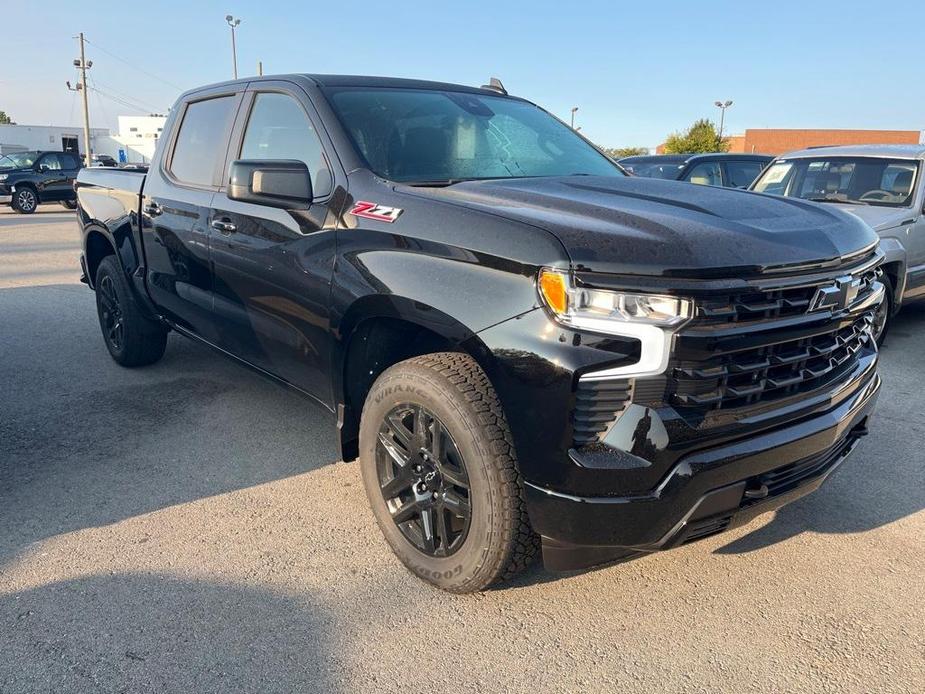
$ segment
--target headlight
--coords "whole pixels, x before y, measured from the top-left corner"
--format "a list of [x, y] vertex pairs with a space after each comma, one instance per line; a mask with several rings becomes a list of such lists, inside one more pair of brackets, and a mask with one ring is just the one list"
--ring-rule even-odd
[[617, 366], [583, 374], [581, 380], [597, 381], [619, 378], [652, 376], [664, 373], [667, 368], [675, 331], [693, 315], [693, 303], [687, 299], [663, 295], [593, 289], [574, 286], [567, 272], [544, 268], [538, 276], [538, 289], [543, 301], [560, 323], [578, 329], [633, 338], [640, 340], [640, 358], [635, 363]]
[[686, 299], [663, 295], [634, 293], [577, 287], [571, 282], [568, 273], [556, 270], [544, 269], [540, 272], [538, 284], [542, 298], [560, 322], [573, 327], [608, 333], [625, 334], [619, 324], [631, 323], [670, 328], [681, 324], [692, 315], [692, 303]]
[[0, 174], [0, 182], [6, 181], [7, 180], [9, 175], [7, 174]]

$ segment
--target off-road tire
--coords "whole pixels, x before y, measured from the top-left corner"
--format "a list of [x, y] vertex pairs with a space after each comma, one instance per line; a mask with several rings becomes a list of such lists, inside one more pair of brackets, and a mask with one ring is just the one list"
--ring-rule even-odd
[[[360, 431], [360, 467], [368, 497], [379, 526], [392, 550], [411, 572], [440, 588], [459, 594], [483, 590], [495, 582], [510, 579], [529, 565], [539, 553], [539, 539], [530, 526], [525, 507], [523, 487], [510, 430], [499, 400], [485, 373], [473, 359], [466, 354], [445, 352], [415, 357], [389, 367], [373, 384], [363, 407]], [[376, 457], [380, 426], [389, 412], [403, 404], [425, 407], [438, 418], [452, 438], [464, 460], [470, 483], [471, 518], [468, 533], [458, 550], [446, 557], [432, 556], [421, 551], [408, 540], [393, 520], [380, 488]]]
[[[141, 311], [129, 286], [128, 281], [114, 256], [110, 255], [103, 258], [97, 270], [95, 283], [97, 310], [104, 341], [113, 359], [119, 364], [126, 367], [135, 367], [144, 366], [157, 362], [165, 353], [168, 330], [164, 325], [145, 316]], [[108, 314], [112, 312], [107, 299], [110, 289], [114, 293], [121, 319], [121, 340], [114, 340], [107, 325]]]

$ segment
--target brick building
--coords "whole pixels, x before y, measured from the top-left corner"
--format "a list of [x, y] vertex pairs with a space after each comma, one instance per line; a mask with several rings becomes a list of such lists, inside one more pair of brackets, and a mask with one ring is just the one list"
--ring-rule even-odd
[[827, 145], [884, 144], [920, 144], [921, 130], [851, 130], [829, 129], [747, 129], [744, 134], [729, 136], [731, 152], [759, 153], [776, 155], [809, 147]]

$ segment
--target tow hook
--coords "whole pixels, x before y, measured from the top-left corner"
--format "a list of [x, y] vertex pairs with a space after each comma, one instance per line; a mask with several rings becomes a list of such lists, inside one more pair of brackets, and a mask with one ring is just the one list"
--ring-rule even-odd
[[769, 490], [766, 484], [762, 484], [757, 488], [747, 489], [744, 491], [744, 495], [746, 498], [754, 500], [759, 499], [763, 499], [767, 497], [769, 493]]

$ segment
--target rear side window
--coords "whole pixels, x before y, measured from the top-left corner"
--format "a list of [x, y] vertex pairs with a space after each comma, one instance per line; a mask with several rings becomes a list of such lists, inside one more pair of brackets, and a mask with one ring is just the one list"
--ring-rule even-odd
[[692, 183], [701, 185], [722, 186], [722, 180], [719, 162], [705, 162], [696, 165], [686, 176], [686, 180]]
[[747, 188], [757, 178], [763, 167], [761, 163], [757, 161], [727, 161], [726, 166], [728, 177], [728, 185], [733, 187], [742, 188]]
[[320, 141], [302, 106], [293, 97], [277, 93], [261, 93], [256, 96], [244, 136], [240, 155], [240, 159], [289, 160], [299, 160], [307, 165], [312, 178], [314, 197], [323, 197], [332, 191], [332, 179], [329, 168], [323, 155]]
[[78, 163], [76, 159], [73, 155], [65, 153], [58, 153], [57, 156], [62, 168], [70, 170], [78, 168]]
[[169, 169], [170, 173], [179, 181], [196, 185], [210, 186], [216, 184], [216, 174], [223, 162], [226, 146], [226, 134], [233, 118], [236, 101], [235, 96], [225, 96], [191, 103], [187, 107], [177, 137]]

